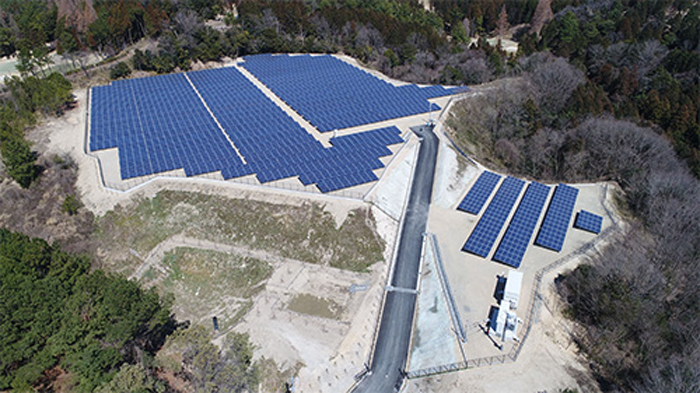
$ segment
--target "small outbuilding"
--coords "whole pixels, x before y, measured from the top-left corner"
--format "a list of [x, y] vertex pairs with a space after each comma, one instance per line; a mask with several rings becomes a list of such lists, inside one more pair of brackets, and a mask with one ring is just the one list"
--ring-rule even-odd
[[523, 274], [514, 270], [510, 270], [508, 273], [501, 303], [501, 308], [508, 307], [513, 310], [517, 309], [522, 285]]

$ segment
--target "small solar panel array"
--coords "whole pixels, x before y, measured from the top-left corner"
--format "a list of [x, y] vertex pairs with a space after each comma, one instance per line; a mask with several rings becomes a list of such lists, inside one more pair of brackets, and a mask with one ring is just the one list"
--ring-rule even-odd
[[425, 87], [410, 85], [396, 86], [330, 55], [313, 56], [309, 55], [258, 55], [244, 57], [243, 67], [269, 88], [292, 108], [320, 131], [324, 132], [418, 114], [441, 109], [438, 105], [429, 103], [428, 99], [454, 94], [460, 91], [456, 88], [446, 88], [440, 85]]
[[[399, 128], [389, 127], [331, 138], [332, 147], [326, 148], [297, 123], [242, 74], [235, 66], [218, 69], [119, 81], [107, 86], [94, 87], [91, 92], [91, 121], [89, 147], [91, 151], [118, 148], [122, 180], [183, 168], [187, 176], [191, 176], [219, 171], [225, 179], [254, 174], [261, 183], [297, 176], [306, 185], [314, 184], [324, 193], [377, 180], [374, 170], [384, 167], [379, 158], [392, 154], [389, 145], [403, 142]], [[245, 163], [238, 154], [236, 148], [244, 158]], [[302, 78], [299, 83], [308, 83]]]
[[494, 255], [494, 260], [507, 264], [515, 268], [519, 267], [532, 237], [534, 230], [550, 191], [550, 188], [542, 184], [533, 181], [528, 187]]
[[484, 171], [479, 177], [457, 208], [459, 210], [478, 215], [482, 208], [500, 180], [501, 176], [489, 171]]
[[559, 183], [553, 195], [536, 239], [535, 244], [558, 252], [562, 249], [571, 218], [578, 193], [578, 189]]
[[597, 234], [599, 234], [602, 228], [603, 217], [592, 213], [585, 210], [582, 210], [577, 214], [574, 225], [575, 228], [583, 230]]
[[[493, 260], [518, 268], [521, 264], [550, 192], [550, 187], [536, 182], [531, 182], [523, 195], [493, 256]], [[461, 250], [486, 258], [488, 257], [507, 219], [520, 195], [525, 182], [509, 176], [503, 181]], [[578, 189], [560, 183], [554, 191], [534, 244], [556, 251], [561, 251], [569, 225], [578, 193]], [[475, 214], [478, 214], [500, 180], [500, 175], [485, 171], [480, 176], [460, 204], [457, 209]], [[577, 215], [574, 227], [596, 233], [600, 232], [602, 225], [602, 217], [583, 210]]]
[[508, 176], [503, 182], [481, 218], [467, 240], [462, 250], [485, 258], [488, 256], [500, 232], [502, 227], [507, 219], [525, 183], [523, 180]]

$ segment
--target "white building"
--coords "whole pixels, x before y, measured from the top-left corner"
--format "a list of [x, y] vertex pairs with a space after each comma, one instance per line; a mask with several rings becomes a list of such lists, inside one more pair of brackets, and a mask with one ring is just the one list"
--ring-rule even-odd
[[510, 270], [508, 273], [501, 303], [501, 309], [507, 306], [514, 310], [517, 309], [518, 304], [522, 285], [523, 274], [514, 270]]
[[489, 334], [499, 338], [505, 342], [514, 339], [518, 340], [516, 335], [518, 326], [521, 321], [517, 316], [515, 312], [508, 309], [500, 308], [495, 311], [490, 322], [490, 327]]

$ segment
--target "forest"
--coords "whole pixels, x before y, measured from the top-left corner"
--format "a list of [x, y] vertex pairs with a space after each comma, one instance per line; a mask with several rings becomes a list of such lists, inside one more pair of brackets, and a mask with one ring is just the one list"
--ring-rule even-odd
[[[489, 165], [519, 176], [552, 182], [614, 181], [625, 192], [617, 197], [618, 207], [630, 223], [625, 233], [583, 265], [557, 278], [556, 286], [567, 306], [566, 315], [580, 323], [574, 335], [579, 348], [587, 356], [603, 391], [659, 392], [664, 391], [692, 392], [698, 390], [700, 346], [695, 336], [700, 314], [697, 307], [700, 291], [697, 285], [700, 256], [697, 239], [700, 234], [700, 187], [694, 160], [684, 153], [683, 140], [677, 140], [679, 133], [697, 128], [697, 113], [687, 113], [691, 97], [697, 93], [697, 68], [673, 73], [669, 70], [678, 69], [671, 54], [675, 50], [697, 55], [697, 37], [678, 31], [676, 48], [671, 49], [651, 36], [645, 41], [611, 43], [616, 34], [607, 33], [608, 43], [563, 48], [562, 31], [552, 31], [558, 26], [575, 26], [581, 14], [591, 17], [592, 2], [578, 7], [570, 5], [561, 9], [543, 29], [538, 45], [550, 50], [533, 49], [529, 55], [522, 53], [506, 79], [478, 97], [460, 102], [449, 122], [459, 145]], [[664, 108], [664, 117], [677, 110], [673, 125], [652, 121], [639, 113], [641, 94], [666, 90], [675, 86], [675, 99], [684, 100]], [[599, 4], [600, 20], [614, 10], [615, 3]], [[613, 73], [602, 78], [602, 67]], [[689, 77], [682, 89], [678, 79]]]
[[85, 258], [64, 253], [41, 240], [0, 229], [0, 272], [2, 293], [0, 335], [0, 389], [26, 390], [40, 380], [45, 371], [57, 366], [68, 369], [78, 376], [79, 391], [89, 392], [106, 380], [117, 366], [125, 362], [136, 363], [159, 347], [167, 334], [175, 327], [169, 316], [168, 299], [162, 299], [153, 291], [144, 291], [134, 282], [120, 277], [110, 276], [99, 270], [90, 272], [90, 261]]
[[253, 348], [246, 334], [228, 335], [223, 351], [211, 343], [211, 333], [200, 327], [188, 328], [189, 323], [174, 321], [171, 312], [172, 298], [159, 296], [155, 289], [143, 290], [137, 282], [93, 268], [88, 257], [64, 252], [59, 248], [44, 241], [4, 229], [0, 229], [0, 341], [0, 390], [26, 391], [35, 388], [51, 392], [58, 387], [53, 385], [59, 375], [69, 375], [67, 390], [81, 392], [166, 392], [168, 383], [156, 374], [158, 370], [167, 369], [189, 380], [196, 391], [206, 391], [213, 381], [220, 391], [245, 391], [258, 382], [257, 362], [252, 361]]
[[[189, 70], [193, 65], [251, 54], [280, 52], [345, 53], [392, 77], [411, 82], [467, 85], [494, 82], [494, 89], [456, 106], [450, 125], [458, 145], [488, 165], [526, 178], [569, 182], [614, 181], [624, 190], [617, 203], [632, 225], [627, 232], [588, 263], [557, 279], [556, 285], [567, 306], [567, 315], [579, 323], [576, 339], [604, 391], [699, 391], [700, 344], [694, 334], [700, 326], [700, 290], [698, 286], [700, 215], [700, 6], [694, 0], [432, 0], [432, 13], [415, 0], [91, 0], [73, 8], [58, 0], [0, 0], [0, 56], [15, 56], [20, 75], [6, 80], [0, 94], [0, 171], [25, 189], [15, 196], [33, 201], [53, 164], [38, 155], [24, 134], [45, 117], [58, 116], [73, 106], [72, 84], [79, 75], [91, 78], [101, 66], [111, 78]], [[55, 373], [70, 372], [79, 391], [114, 391], [137, 382], [143, 391], [164, 391], [165, 383], [156, 372], [170, 366], [198, 387], [210, 377], [238, 392], [258, 379], [247, 337], [235, 337], [222, 352], [208, 344], [205, 336], [169, 318], [169, 302], [125, 279], [91, 269], [91, 260], [60, 249], [90, 250], [90, 246], [56, 245], [0, 229], [0, 284], [2, 288], [0, 346], [0, 389], [36, 387], [55, 378]], [[163, 346], [185, 355], [179, 369], [153, 355]], [[54, 50], [73, 64], [76, 71], [61, 74], [53, 70], [49, 53]], [[154, 43], [155, 50], [138, 50], [122, 61], [124, 52], [143, 40]], [[518, 53], [508, 54], [497, 40], [509, 38], [518, 43]], [[67, 213], [81, 211], [78, 199], [61, 198]], [[97, 54], [104, 60], [96, 65], [87, 65], [90, 54]], [[130, 302], [115, 305], [114, 296], [126, 296]], [[237, 381], [224, 378], [231, 369], [237, 371]], [[217, 359], [214, 366], [199, 363], [205, 358]], [[45, 295], [53, 304], [38, 304]], [[76, 306], [87, 299], [89, 310]], [[489, 45], [485, 38], [496, 38], [496, 45]], [[102, 359], [88, 364], [82, 358]], [[111, 317], [124, 314], [134, 320]]]

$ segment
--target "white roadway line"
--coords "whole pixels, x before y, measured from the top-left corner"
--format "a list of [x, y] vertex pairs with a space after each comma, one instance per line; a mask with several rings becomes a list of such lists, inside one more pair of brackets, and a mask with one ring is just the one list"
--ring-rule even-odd
[[333, 132], [322, 133], [294, 110], [285, 102], [259, 80], [254, 75], [244, 68], [237, 64], [232, 67], [237, 70], [260, 90], [267, 97], [271, 100], [297, 123], [308, 133], [312, 136], [325, 147], [331, 147], [329, 139], [333, 136]]
[[398, 287], [395, 287], [390, 285], [385, 287], [386, 292], [396, 291], [394, 292], [413, 294], [418, 294], [420, 290], [414, 289], [410, 289]]
[[204, 106], [223, 134], [244, 164], [248, 164], [244, 157], [234, 143], [230, 138], [223, 126], [221, 125], [216, 117], [209, 107], [208, 105], [199, 92], [196, 87], [190, 79], [187, 73], [183, 73], [183, 74], [197, 95], [200, 99]]

